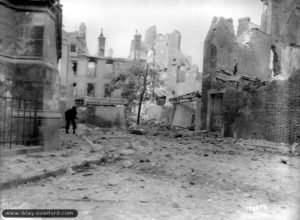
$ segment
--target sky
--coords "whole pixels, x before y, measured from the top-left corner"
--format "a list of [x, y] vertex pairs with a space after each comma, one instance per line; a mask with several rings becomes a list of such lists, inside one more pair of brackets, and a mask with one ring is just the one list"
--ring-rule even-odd
[[252, 22], [260, 25], [260, 20], [263, 6], [261, 0], [60, 0], [63, 7], [63, 23], [65, 31], [75, 31], [83, 21], [87, 27], [87, 44], [90, 54], [96, 54], [98, 43], [97, 39], [100, 34], [102, 27], [106, 42], [106, 54], [108, 48], [112, 48], [114, 57], [128, 58], [130, 50], [130, 43], [134, 36], [136, 29], [144, 37], [146, 29], [153, 25], [156, 25], [158, 33], [170, 33], [176, 30], [181, 31], [181, 50], [184, 54], [192, 56], [193, 62], [199, 66], [199, 70], [202, 71], [204, 41], [212, 20], [214, 16], [220, 16], [233, 19], [235, 28], [237, 27], [238, 18], [245, 17], [250, 17]]

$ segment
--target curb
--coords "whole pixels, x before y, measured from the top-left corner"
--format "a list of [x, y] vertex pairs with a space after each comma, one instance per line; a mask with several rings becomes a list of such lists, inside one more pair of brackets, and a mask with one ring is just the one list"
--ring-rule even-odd
[[33, 153], [40, 152], [44, 151], [44, 148], [39, 146], [40, 147], [30, 147], [18, 149], [1, 150], [0, 153], [0, 157], [5, 157], [19, 155]]
[[100, 159], [92, 160], [85, 160], [82, 162], [81, 163], [70, 166], [67, 166], [59, 168], [58, 169], [42, 173], [37, 174], [29, 177], [19, 178], [14, 179], [6, 182], [0, 183], [0, 191], [4, 190], [9, 189], [15, 188], [21, 185], [25, 184], [29, 182], [34, 182], [53, 176], [57, 176], [65, 174], [68, 167], [70, 167], [74, 170], [75, 170], [86, 167], [88, 163], [89, 164], [97, 164], [101, 162], [102, 162], [103, 158], [102, 156]]

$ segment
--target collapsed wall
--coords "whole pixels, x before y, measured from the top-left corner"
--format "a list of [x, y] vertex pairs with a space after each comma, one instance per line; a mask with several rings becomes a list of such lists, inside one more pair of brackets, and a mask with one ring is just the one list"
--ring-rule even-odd
[[269, 0], [264, 2], [265, 8], [262, 17], [262, 29], [251, 23], [249, 18], [240, 18], [237, 34], [235, 36], [231, 19], [219, 18], [214, 18], [205, 42], [202, 94], [202, 108], [201, 117], [202, 129], [217, 131], [226, 136], [233, 136], [239, 138], [253, 138], [266, 139], [271, 141], [292, 143], [300, 141], [300, 46], [300, 27], [299, 23], [300, 19], [299, 6], [295, 0], [283, 1]]

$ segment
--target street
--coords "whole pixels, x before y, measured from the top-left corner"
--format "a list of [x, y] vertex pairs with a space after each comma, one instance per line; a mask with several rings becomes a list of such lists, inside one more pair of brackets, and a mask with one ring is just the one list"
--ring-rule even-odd
[[[299, 157], [289, 157], [272, 152], [255, 150], [245, 147], [245, 142], [232, 139], [215, 138], [191, 135], [184, 135], [179, 138], [173, 138], [159, 130], [145, 136], [132, 135], [115, 129], [102, 131], [89, 128], [88, 132], [80, 131], [76, 138], [86, 137], [96, 143], [94, 147], [84, 145], [90, 150], [89, 154], [100, 154], [104, 152], [107, 158], [97, 165], [91, 164], [82, 169], [72, 170], [61, 176], [47, 178], [37, 182], [28, 183], [15, 189], [1, 191], [1, 208], [38, 208], [53, 209], [58, 208], [77, 209], [79, 213], [77, 219], [186, 219], [266, 219], [291, 220], [296, 219], [300, 198], [299, 193], [299, 165], [300, 161]], [[72, 144], [75, 135], [62, 135], [64, 145]], [[80, 150], [80, 146], [76, 146], [68, 157]], [[35, 160], [46, 160], [36, 156]], [[96, 151], [96, 146], [103, 146]], [[52, 157], [54, 162], [57, 157]]]

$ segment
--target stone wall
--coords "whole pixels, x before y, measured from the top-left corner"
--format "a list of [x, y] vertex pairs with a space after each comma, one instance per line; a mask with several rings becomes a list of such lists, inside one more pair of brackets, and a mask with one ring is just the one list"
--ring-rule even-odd
[[85, 117], [81, 118], [82, 122], [84, 122], [96, 125], [102, 127], [114, 127], [112, 126], [121, 127], [126, 127], [125, 108], [124, 106], [87, 106], [85, 109], [85, 114], [84, 112]]

